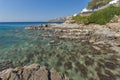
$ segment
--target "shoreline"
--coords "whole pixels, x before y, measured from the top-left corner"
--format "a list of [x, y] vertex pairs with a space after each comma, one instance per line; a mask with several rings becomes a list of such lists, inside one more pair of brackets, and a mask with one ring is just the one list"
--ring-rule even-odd
[[[100, 25], [94, 24], [86, 25], [71, 23], [55, 24], [47, 24], [36, 26], [29, 26], [24, 29], [29, 30], [43, 30], [47, 33], [45, 33], [37, 36], [42, 37], [52, 37], [60, 39], [76, 40], [91, 42], [90, 43], [94, 44], [92, 45], [96, 44], [99, 45], [99, 44], [103, 45], [107, 45], [109, 44], [111, 46], [110, 49], [114, 50], [118, 53], [120, 54], [119, 50], [120, 50], [119, 44], [120, 38], [120, 22], [118, 23], [109, 23], [106, 25]], [[98, 46], [94, 46], [94, 48], [101, 50]]]
[[[65, 23], [61, 24], [52, 24], [35, 26], [31, 26], [22, 31], [27, 32], [36, 32], [39, 34], [31, 35], [30, 36], [35, 36], [32, 38], [36, 38], [38, 40], [34, 40], [40, 42], [35, 42], [36, 43], [36, 44], [31, 44], [36, 46], [31, 46], [28, 50], [24, 51], [23, 59], [19, 59], [21, 60], [19, 62], [10, 61], [12, 62], [6, 62], [8, 61], [1, 63], [0, 64], [3, 66], [0, 66], [1, 71], [8, 70], [8, 68], [13, 68], [12, 71], [16, 70], [16, 68], [15, 67], [20, 67], [22, 64], [23, 68], [25, 65], [33, 64], [29, 62], [32, 61], [38, 61], [38, 64], [42, 65], [40, 66], [45, 66], [49, 68], [50, 70], [53, 66], [57, 71], [61, 72], [66, 75], [71, 79], [71, 78], [75, 79], [76, 77], [73, 75], [77, 75], [77, 77], [85, 79], [86, 78], [90, 79], [91, 78], [96, 79], [100, 79], [101, 77], [102, 76], [98, 74], [101, 74], [106, 77], [108, 78], [112, 76], [111, 75], [107, 76], [99, 71], [99, 69], [105, 71], [106, 71], [106, 68], [111, 70], [107, 70], [113, 72], [113, 73], [110, 74], [116, 78], [118, 78], [114, 75], [114, 72], [118, 72], [120, 72], [115, 70], [119, 68], [119, 59], [120, 55], [119, 52], [120, 48], [119, 41], [119, 29], [120, 29], [119, 25], [120, 23], [110, 23], [106, 25], [99, 25], [93, 24], [88, 25]], [[22, 48], [16, 46], [15, 53], [12, 55], [16, 54], [18, 49], [20, 50]], [[90, 70], [95, 77], [95, 78], [89, 76], [89, 74]], [[44, 39], [42, 40], [44, 37], [49, 40], [44, 43]], [[70, 77], [70, 73], [74, 72], [72, 73], [75, 73], [71, 76]], [[28, 42], [27, 44], [28, 44], [27, 48], [28, 47], [30, 46]], [[30, 41], [33, 43], [34, 43], [31, 39]], [[4, 66], [4, 64], [5, 63], [5, 65], [9, 65], [8, 66]], [[101, 68], [101, 64], [103, 67], [105, 68]], [[25, 37], [29, 36], [30, 35], [25, 35], [27, 36]], [[17, 71], [19, 72], [19, 68]], [[40, 44], [43, 43], [43, 45]], [[11, 50], [14, 51], [14, 50], [15, 49]], [[92, 68], [89, 67], [93, 66], [92, 67]], [[46, 47], [43, 46], [45, 45]], [[14, 66], [13, 65], [17, 64]], [[40, 31], [40, 35], [39, 33]]]

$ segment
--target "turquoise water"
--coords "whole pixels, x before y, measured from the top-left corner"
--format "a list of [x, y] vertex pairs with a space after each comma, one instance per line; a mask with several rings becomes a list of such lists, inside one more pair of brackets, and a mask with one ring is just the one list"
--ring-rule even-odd
[[[48, 24], [46, 23], [36, 22], [30, 23], [26, 23], [22, 22], [24, 23], [0, 23], [0, 63], [4, 62], [11, 61], [14, 66], [14, 67], [19, 66], [30, 65], [28, 64], [38, 63], [42, 66], [43, 65], [47, 66], [48, 70], [49, 69], [53, 67], [59, 71], [64, 73], [72, 80], [119, 80], [120, 78], [120, 68], [120, 56], [114, 53], [115, 52], [101, 53], [101, 52], [94, 49], [89, 42], [82, 42], [75, 40], [61, 40], [54, 38], [50, 38], [40, 37], [39, 35], [43, 33], [45, 33], [45, 31], [37, 30], [36, 31], [30, 30], [26, 30], [24, 29], [26, 26], [44, 24]], [[59, 40], [57, 41], [61, 43], [57, 45], [52, 45], [48, 44], [51, 40]]]
[[[31, 44], [33, 49], [36, 42], [37, 44], [37, 40], [44, 40], [44, 38], [39, 38], [38, 35], [40, 35], [40, 34], [45, 32], [43, 31], [39, 31], [25, 30], [24, 28], [28, 26], [35, 25], [33, 26], [43, 24], [49, 24], [46, 22], [31, 22], [33, 23], [29, 22], [31, 23], [27, 22], [22, 22], [18, 23], [20, 22], [16, 23], [12, 22], [13, 23], [0, 23], [0, 62], [6, 60], [17, 59], [22, 59], [18, 57], [23, 57], [21, 56], [17, 56], [20, 55], [24, 54], [28, 47], [28, 49], [30, 49], [29, 46], [30, 48]], [[43, 41], [47, 43], [46, 41], [50, 39], [45, 39], [47, 40]], [[42, 46], [41, 44], [43, 43], [40, 43], [41, 47]], [[20, 51], [17, 51], [18, 50]]]

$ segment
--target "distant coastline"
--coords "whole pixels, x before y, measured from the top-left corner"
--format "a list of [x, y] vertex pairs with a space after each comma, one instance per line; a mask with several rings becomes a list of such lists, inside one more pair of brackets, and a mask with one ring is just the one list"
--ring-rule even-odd
[[30, 21], [26, 22], [28, 21], [22, 22], [18, 22], [20, 21], [16, 22], [0, 22], [1, 23], [64, 23], [62, 22], [56, 22], [58, 21], [54, 22], [44, 21], [39, 21], [33, 22], [35, 21], [31, 22]]

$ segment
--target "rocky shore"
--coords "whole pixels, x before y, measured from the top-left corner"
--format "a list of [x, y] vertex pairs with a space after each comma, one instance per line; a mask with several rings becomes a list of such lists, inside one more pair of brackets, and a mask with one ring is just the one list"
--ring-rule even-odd
[[69, 80], [69, 78], [64, 75], [63, 74], [58, 72], [53, 68], [50, 70], [49, 70], [44, 66], [41, 67], [41, 66], [37, 64], [33, 64], [29, 66], [19, 67], [14, 69], [10, 68], [5, 70], [1, 72], [0, 73], [0, 80]]
[[[55, 70], [57, 68], [49, 70], [45, 67], [44, 66], [42, 67], [37, 64], [32, 65], [23, 67], [16, 68], [14, 69], [10, 61], [4, 65], [10, 65], [8, 66], [1, 65], [0, 67], [0, 76], [1, 80], [70, 80], [64, 75], [65, 74], [71, 79], [72, 80], [76, 80], [76, 75], [78, 76], [77, 80], [79, 80], [79, 78], [83, 78], [80, 80], [119, 80], [120, 78], [120, 73], [119, 75], [120, 69], [119, 71], [120, 65], [120, 42], [119, 44], [120, 38], [120, 22], [114, 23], [109, 23], [105, 25], [89, 24], [91, 25], [76, 24], [65, 22], [67, 23], [59, 24], [50, 24], [46, 25], [34, 26], [27, 27], [24, 29], [28, 30], [32, 30], [37, 31], [41, 30], [45, 32], [34, 36], [41, 37], [52, 37], [55, 39], [51, 41], [49, 41], [50, 47], [52, 44], [52, 47], [60, 48], [60, 50], [66, 50], [60, 53], [53, 51], [49, 53], [50, 52], [42, 52], [46, 50], [47, 49], [42, 49], [43, 50], [39, 53], [47, 53], [48, 55], [45, 54], [40, 56], [38, 59], [41, 61], [44, 61], [48, 58], [47, 65], [46, 63], [47, 68], [49, 66], [48, 64], [50, 60], [50, 56], [54, 56], [58, 58], [58, 62], [56, 58], [53, 59], [57, 61], [56, 63], [60, 68], [62, 64], [62, 68], [64, 67], [63, 72], [64, 74], [63, 74], [60, 73]], [[58, 45], [65, 44], [62, 42], [58, 40], [63, 39], [65, 39], [63, 41], [67, 40], [74, 41], [75, 43], [71, 45], [71, 50], [70, 48], [66, 46], [68, 48], [56, 46], [53, 45]], [[29, 61], [31, 60], [31, 56], [38, 54], [40, 54], [36, 52], [24, 56], [27, 56], [26, 60], [23, 62]], [[74, 72], [71, 76], [71, 74], [74, 70]], [[45, 57], [44, 59], [44, 56], [49, 56], [47, 57]], [[74, 44], [78, 44], [79, 45], [74, 45]], [[71, 71], [71, 72], [68, 71], [72, 70]], [[41, 49], [40, 47], [38, 48]], [[92, 70], [91, 68], [92, 66]]]
[[[38, 31], [38, 34], [29, 34], [25, 36], [35, 36], [31, 38], [37, 38], [38, 41], [40, 41], [42, 36], [43, 37], [52, 37], [47, 41], [45, 42], [46, 44], [43, 42], [38, 43], [37, 40], [35, 46], [32, 44], [32, 47], [30, 47], [31, 51], [26, 50], [26, 51], [23, 57], [22, 56], [23, 60], [21, 59], [20, 58], [18, 62], [8, 61], [0, 63], [0, 80], [120, 80], [120, 20], [118, 16], [115, 16], [115, 20], [113, 20], [114, 18], [108, 23], [106, 25], [102, 25], [94, 24], [92, 23], [88, 25], [80, 24], [75, 23], [75, 22], [68, 18], [69, 20], [62, 18], [60, 20], [64, 20], [65, 22], [61, 24], [44, 24], [36, 26], [29, 26], [25, 27], [25, 31], [31, 30], [31, 32]], [[83, 16], [87, 16], [92, 14], [85, 14], [84, 13], [80, 15]], [[40, 63], [38, 64], [33, 64], [31, 62], [36, 63]], [[39, 33], [39, 31], [43, 31], [43, 33]], [[39, 64], [45, 65], [46, 66], [41, 66]], [[62, 72], [63, 73], [57, 72], [57, 71], [57, 70]], [[28, 64], [32, 64], [28, 66], [25, 66]], [[31, 41], [30, 43], [34, 43], [34, 42]], [[54, 65], [55, 69], [51, 67], [53, 67]], [[66, 40], [67, 46], [65, 43]], [[44, 48], [43, 45], [44, 45], [46, 46]], [[55, 20], [59, 20], [59, 19], [55, 19]], [[42, 43], [44, 44], [42, 45], [40, 44]], [[45, 40], [44, 38], [43, 41]], [[15, 67], [18, 66], [20, 67]]]
[[[91, 43], [95, 49], [102, 51], [101, 46], [104, 46], [109, 45], [109, 47], [106, 47], [108, 52], [110, 50], [113, 50], [117, 52], [118, 53], [120, 53], [120, 43], [119, 45], [120, 37], [120, 22], [114, 23], [109, 23], [105, 25], [101, 25], [93, 24], [87, 25], [72, 23], [64, 22], [66, 23], [60, 24], [52, 24], [37, 26], [33, 26], [27, 27], [24, 29], [31, 30], [45, 30], [45, 33], [44, 33], [40, 35], [37, 36], [42, 37], [52, 37], [62, 39], [68, 39], [73, 40], [86, 41]], [[108, 48], [110, 49], [108, 51]]]

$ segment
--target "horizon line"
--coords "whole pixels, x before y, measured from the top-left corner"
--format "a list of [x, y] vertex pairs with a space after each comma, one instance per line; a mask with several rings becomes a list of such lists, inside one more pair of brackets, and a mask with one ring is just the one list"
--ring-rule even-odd
[[[17, 22], [15, 23], [19, 22], [17, 23], [27, 22], [25, 23], [30, 22], [46, 22], [53, 23], [55, 22], [43, 21], [5, 21], [7, 22], [3, 21], [5, 22], [0, 22], [1, 23], [8, 23]], [[56, 22], [57, 22], [57, 21], [56, 20]]]

